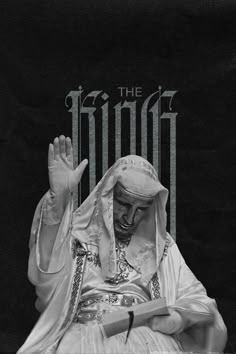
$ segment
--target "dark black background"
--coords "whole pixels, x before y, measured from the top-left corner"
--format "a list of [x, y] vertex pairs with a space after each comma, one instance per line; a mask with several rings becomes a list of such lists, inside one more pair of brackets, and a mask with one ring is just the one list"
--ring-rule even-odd
[[47, 174], [47, 148], [50, 141], [59, 134], [71, 135], [71, 116], [64, 104], [64, 100], [69, 91], [81, 85], [88, 90], [103, 89], [109, 91], [110, 87], [125, 86], [143, 86], [147, 92], [154, 92], [160, 83], [165, 89], [179, 90], [173, 102], [174, 110], [179, 112], [177, 124], [177, 242], [189, 266], [206, 287], [210, 296], [216, 299], [229, 331], [229, 339], [226, 352], [236, 351], [235, 281], [236, 277], [234, 264], [236, 245], [234, 233], [235, 225], [235, 148], [236, 78], [235, 74], [236, 58], [235, 28], [236, 18], [236, 7], [233, 1], [158, 1], [154, 0], [140, 1], [91, 0], [83, 1], [9, 1], [0, 2], [0, 117], [0, 146], [1, 236], [0, 240], [1, 282], [0, 351], [14, 352], [21, 344], [38, 317], [34, 307], [34, 290], [27, 279], [28, 236], [35, 206], [48, 187]]

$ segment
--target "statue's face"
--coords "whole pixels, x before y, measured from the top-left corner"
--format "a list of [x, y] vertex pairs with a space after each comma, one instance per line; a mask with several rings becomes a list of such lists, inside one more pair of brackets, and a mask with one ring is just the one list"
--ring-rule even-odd
[[117, 184], [114, 189], [113, 217], [115, 237], [122, 239], [130, 237], [144, 217], [148, 211], [153, 202], [154, 198], [148, 198], [137, 196], [128, 192], [119, 184]]

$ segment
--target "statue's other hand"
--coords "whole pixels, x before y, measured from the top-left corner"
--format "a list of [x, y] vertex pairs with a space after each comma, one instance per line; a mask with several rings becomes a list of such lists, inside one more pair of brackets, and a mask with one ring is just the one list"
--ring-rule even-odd
[[175, 333], [183, 330], [184, 322], [181, 315], [177, 312], [173, 310], [169, 316], [154, 316], [150, 319], [148, 321], [148, 325], [153, 331], [157, 331], [161, 332], [165, 334], [173, 334]]
[[57, 136], [54, 140], [53, 144], [49, 144], [48, 157], [49, 183], [51, 192], [56, 196], [60, 197], [63, 196], [68, 196], [77, 186], [81, 179], [83, 173], [88, 162], [87, 158], [83, 160], [75, 170], [73, 164], [73, 151], [70, 137], [65, 138], [62, 134], [59, 138]]

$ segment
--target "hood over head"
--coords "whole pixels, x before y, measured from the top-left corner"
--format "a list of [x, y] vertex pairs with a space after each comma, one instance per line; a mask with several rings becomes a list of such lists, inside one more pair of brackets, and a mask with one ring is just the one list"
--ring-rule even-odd
[[108, 170], [101, 180], [83, 203], [73, 214], [72, 227], [72, 235], [77, 238], [80, 242], [97, 245], [99, 249], [99, 255], [104, 279], [108, 279], [114, 276], [116, 272], [116, 262], [115, 239], [113, 224], [113, 193], [115, 185], [119, 183], [128, 191], [138, 197], [154, 197], [154, 202], [143, 220], [140, 223], [132, 236], [126, 252], [126, 260], [140, 273], [143, 282], [147, 283], [158, 268], [163, 252], [167, 234], [166, 229], [166, 205], [168, 197], [168, 190], [161, 185], [154, 167], [146, 160], [140, 156], [132, 155], [118, 159], [114, 165]]

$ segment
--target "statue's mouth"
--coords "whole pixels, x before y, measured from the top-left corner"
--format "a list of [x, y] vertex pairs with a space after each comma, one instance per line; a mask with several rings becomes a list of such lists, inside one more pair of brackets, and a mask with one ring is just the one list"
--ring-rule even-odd
[[123, 224], [119, 223], [119, 225], [123, 230], [128, 231], [130, 229], [132, 225]]

